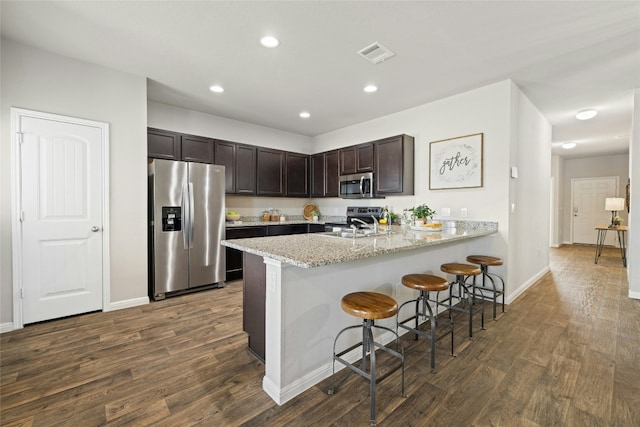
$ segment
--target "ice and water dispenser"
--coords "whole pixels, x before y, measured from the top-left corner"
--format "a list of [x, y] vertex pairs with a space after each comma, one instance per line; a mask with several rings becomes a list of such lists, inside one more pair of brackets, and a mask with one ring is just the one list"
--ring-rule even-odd
[[182, 231], [182, 208], [180, 207], [162, 206], [162, 232], [177, 231]]

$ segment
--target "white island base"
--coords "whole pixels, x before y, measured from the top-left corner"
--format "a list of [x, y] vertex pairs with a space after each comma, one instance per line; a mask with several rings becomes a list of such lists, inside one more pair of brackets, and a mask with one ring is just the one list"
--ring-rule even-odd
[[[359, 324], [361, 320], [348, 315], [341, 308], [341, 298], [348, 293], [358, 291], [376, 291], [393, 297], [399, 304], [417, 297], [417, 292], [404, 287], [401, 283], [401, 276], [411, 273], [428, 273], [442, 276], [451, 281], [453, 277], [440, 272], [440, 265], [449, 262], [465, 262], [466, 256], [473, 254], [497, 254], [496, 248], [501, 246], [497, 233], [438, 245], [417, 248], [403, 252], [383, 254], [363, 259], [311, 268], [301, 268], [264, 256], [266, 267], [265, 363], [264, 390], [277, 404], [282, 404], [323, 380], [332, 375], [332, 350], [335, 337], [340, 330], [349, 325]], [[356, 329], [343, 334], [344, 342], [338, 342], [338, 351], [360, 341], [361, 333]], [[345, 357], [352, 362], [361, 358], [361, 350], [357, 349]], [[377, 322], [395, 330], [395, 317]], [[387, 333], [375, 339], [385, 342], [391, 341], [392, 335]], [[425, 364], [429, 364], [428, 346], [425, 342]], [[382, 246], [386, 243], [382, 237], [377, 244]], [[337, 363], [336, 370], [344, 368], [343, 364]], [[462, 338], [456, 337], [457, 343]]]

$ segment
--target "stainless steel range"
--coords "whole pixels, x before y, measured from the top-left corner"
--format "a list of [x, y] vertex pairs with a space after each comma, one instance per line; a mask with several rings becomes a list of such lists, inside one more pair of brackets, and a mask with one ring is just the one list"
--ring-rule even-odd
[[[347, 226], [355, 225], [359, 228], [365, 227], [360, 221], [364, 222], [368, 224], [372, 224], [381, 218], [384, 208], [382, 207], [347, 207]], [[357, 221], [353, 221], [353, 219], [357, 219]]]

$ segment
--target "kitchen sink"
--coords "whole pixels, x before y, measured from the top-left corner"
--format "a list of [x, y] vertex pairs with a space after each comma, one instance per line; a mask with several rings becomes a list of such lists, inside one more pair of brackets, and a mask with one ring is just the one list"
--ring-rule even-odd
[[316, 234], [327, 237], [346, 238], [359, 238], [381, 236], [386, 236], [394, 233], [392, 232], [390, 233], [386, 231], [377, 232], [377, 233], [370, 229], [358, 229], [354, 230], [349, 228], [344, 228], [340, 229], [335, 229], [330, 232], [318, 233]]

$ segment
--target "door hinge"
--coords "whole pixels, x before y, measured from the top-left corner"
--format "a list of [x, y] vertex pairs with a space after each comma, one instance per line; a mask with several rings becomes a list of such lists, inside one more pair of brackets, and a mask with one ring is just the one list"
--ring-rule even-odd
[[24, 299], [24, 288], [20, 288], [20, 298], [23, 299]]
[[17, 132], [16, 135], [18, 144], [22, 144], [23, 142], [23, 133]]
[[24, 211], [20, 211], [19, 216], [19, 220], [20, 222], [24, 222]]

